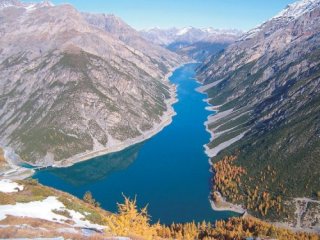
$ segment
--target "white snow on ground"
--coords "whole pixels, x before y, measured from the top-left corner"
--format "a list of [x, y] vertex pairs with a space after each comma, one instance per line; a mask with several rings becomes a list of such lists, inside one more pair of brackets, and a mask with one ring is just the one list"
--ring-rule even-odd
[[187, 27], [183, 28], [180, 30], [179, 31], [176, 35], [180, 36], [185, 34], [189, 32], [192, 28], [193, 27]]
[[[278, 14], [272, 18], [270, 19], [273, 20], [280, 20], [284, 19], [287, 21], [292, 21], [300, 17], [304, 14], [316, 8], [320, 5], [320, 1], [318, 0], [300, 0], [288, 5], [287, 7]], [[258, 33], [262, 31], [264, 24], [271, 20], [267, 20], [269, 21], [264, 22], [260, 25], [250, 30], [242, 36], [239, 40], [245, 40], [250, 39], [257, 35]]]
[[24, 187], [23, 186], [11, 181], [12, 180], [7, 179], [3, 179], [1, 180], [0, 181], [0, 192], [9, 193], [15, 192], [22, 191]]
[[273, 18], [273, 19], [286, 17], [287, 18], [293, 18], [295, 19], [301, 16], [305, 13], [315, 8], [320, 4], [319, 0], [302, 0], [300, 1], [295, 2], [292, 4], [288, 5], [286, 9], [282, 10], [279, 14], [274, 17]]
[[27, 6], [24, 8], [28, 11], [32, 11], [36, 9], [36, 4], [31, 4]]
[[[65, 223], [66, 220], [71, 220], [75, 222], [74, 227], [89, 228], [97, 229], [102, 231], [105, 227], [97, 224], [93, 224], [86, 220], [82, 220], [86, 217], [80, 213], [73, 210], [66, 209], [65, 206], [55, 197], [51, 196], [42, 201], [35, 201], [27, 203], [17, 203], [14, 205], [4, 205], [0, 206], [0, 220], [5, 219], [7, 215], [19, 217], [26, 217], [42, 219], [66, 224]], [[52, 210], [68, 210], [71, 216], [71, 219], [64, 216], [53, 213]]]

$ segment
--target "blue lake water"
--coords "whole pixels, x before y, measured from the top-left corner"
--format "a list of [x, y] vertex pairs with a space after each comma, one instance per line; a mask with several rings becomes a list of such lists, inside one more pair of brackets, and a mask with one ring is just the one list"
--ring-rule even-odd
[[172, 123], [157, 135], [143, 143], [131, 147], [123, 151], [95, 158], [89, 161], [80, 163], [68, 168], [60, 169], [51, 169], [37, 172], [34, 176], [43, 184], [68, 192], [81, 198], [86, 191], [91, 191], [95, 199], [100, 202], [102, 207], [110, 211], [116, 212], [117, 208], [116, 203], [124, 201], [122, 194], [132, 197], [137, 196], [138, 205], [141, 207], [147, 205], [153, 222], [160, 220], [163, 223], [168, 224], [175, 222], [200, 221], [204, 220], [213, 222], [219, 219], [225, 219], [236, 214], [229, 212], [216, 212], [211, 209], [208, 198], [210, 190], [210, 178], [208, 158], [205, 154], [203, 145], [209, 141], [210, 136], [203, 125], [210, 113], [204, 109], [208, 105], [203, 101], [207, 96], [194, 90], [200, 85], [194, 80], [196, 64], [187, 64], [174, 72], [170, 80], [178, 86], [178, 96], [179, 102], [174, 105], [177, 114], [173, 119]]

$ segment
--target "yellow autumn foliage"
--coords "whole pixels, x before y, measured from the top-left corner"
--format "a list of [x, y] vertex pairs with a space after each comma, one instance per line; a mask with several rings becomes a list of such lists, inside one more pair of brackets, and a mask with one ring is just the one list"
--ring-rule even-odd
[[181, 240], [208, 239], [215, 240], [244, 240], [250, 237], [259, 237], [268, 239], [272, 238], [280, 240], [319, 240], [319, 235], [300, 232], [294, 232], [284, 228], [280, 228], [256, 218], [247, 216], [243, 218], [239, 217], [230, 218], [228, 221], [217, 221], [214, 225], [208, 222], [196, 223], [195, 222], [180, 224], [172, 224], [168, 226], [158, 224], [150, 224], [150, 218], [147, 212], [147, 207], [143, 208], [139, 211], [136, 205], [136, 199], [132, 200], [126, 197], [123, 204], [118, 204], [118, 208], [119, 214], [111, 215], [106, 218], [105, 221], [109, 231], [115, 236], [121, 236], [130, 237], [133, 239], [172, 239]]
[[158, 224], [152, 225], [149, 223], [150, 219], [147, 212], [147, 207], [142, 208], [139, 212], [136, 203], [136, 199], [132, 200], [124, 196], [124, 203], [122, 204], [118, 203], [118, 214], [108, 216], [105, 220], [106, 224], [109, 228], [112, 233], [118, 236], [133, 236], [131, 237], [139, 236], [145, 239], [153, 239], [156, 237], [159, 226]]

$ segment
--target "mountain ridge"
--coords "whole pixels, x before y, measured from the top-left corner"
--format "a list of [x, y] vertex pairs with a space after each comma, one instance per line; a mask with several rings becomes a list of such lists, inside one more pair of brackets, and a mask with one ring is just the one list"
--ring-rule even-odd
[[153, 43], [158, 45], [163, 46], [172, 51], [182, 56], [188, 57], [196, 61], [201, 62], [205, 60], [209, 56], [217, 53], [223, 50], [230, 44], [234, 42], [241, 36], [242, 32], [238, 30], [229, 30], [215, 29], [210, 27], [206, 28], [184, 27], [186, 28], [177, 28], [163, 29], [155, 28], [147, 30], [142, 30], [140, 32], [144, 38]]
[[[296, 18], [276, 17], [271, 19], [255, 29], [250, 31], [219, 54], [207, 59], [205, 63], [198, 68], [198, 79], [204, 83], [204, 91], [208, 94], [209, 102], [220, 110], [218, 114], [209, 118], [206, 124], [212, 136], [211, 141], [206, 147], [206, 151], [212, 162], [218, 166], [221, 160], [227, 161], [223, 156], [230, 155], [235, 155], [237, 160], [233, 164], [246, 170], [246, 174], [242, 174], [240, 184], [236, 183], [234, 189], [227, 189], [233, 193], [226, 194], [225, 190], [219, 189], [229, 201], [243, 204], [248, 210], [250, 214], [272, 221], [283, 221], [298, 228], [317, 228], [316, 217], [312, 220], [311, 215], [319, 216], [318, 205], [296, 200], [305, 197], [316, 199], [319, 184], [320, 172], [313, 167], [319, 165], [318, 153], [319, 149], [319, 92], [319, 50], [320, 43], [319, 30], [320, 8], [319, 1], [301, 1], [290, 6], [278, 16], [288, 13], [304, 12]], [[267, 196], [263, 191], [268, 193], [268, 199], [275, 205], [278, 197], [285, 199], [281, 205], [282, 211], [278, 210], [268, 202], [267, 215], [264, 211], [266, 202], [258, 200]], [[295, 213], [303, 209], [304, 204], [308, 208], [303, 211], [303, 216]], [[240, 191], [239, 196], [235, 196], [233, 191]], [[252, 191], [258, 199], [252, 200]]]
[[198, 28], [190, 26], [189, 27], [179, 28], [171, 28], [167, 29], [155, 28], [141, 30], [142, 36], [151, 41], [159, 45], [169, 45], [175, 42], [188, 42], [192, 44], [196, 42], [204, 41], [209, 42], [207, 41], [214, 42], [218, 41], [232, 42], [236, 38], [242, 34], [242, 31], [234, 29], [227, 30], [221, 29], [216, 29], [211, 27], [203, 28]]
[[70, 5], [65, 5], [33, 7], [31, 11], [24, 7], [5, 7], [0, 10], [0, 16], [3, 20], [0, 32], [0, 70], [2, 74], [1, 89], [0, 127], [1, 143], [2, 147], [12, 147], [22, 159], [37, 165], [52, 165], [59, 161], [87, 151], [114, 147], [129, 139], [133, 139], [164, 123], [164, 118], [172, 115], [171, 103], [174, 96], [174, 87], [165, 79], [168, 72], [183, 61], [178, 55], [157, 46], [153, 51], [144, 51], [143, 45], [133, 47], [118, 39], [118, 36], [89, 24], [82, 14]]

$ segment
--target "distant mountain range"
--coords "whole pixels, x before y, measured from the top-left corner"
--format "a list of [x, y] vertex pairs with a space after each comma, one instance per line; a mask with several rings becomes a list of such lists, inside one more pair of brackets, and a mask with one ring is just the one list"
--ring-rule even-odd
[[154, 43], [165, 47], [172, 51], [176, 52], [181, 55], [188, 56], [199, 61], [203, 60], [210, 55], [215, 54], [222, 50], [231, 43], [237, 40], [242, 34], [242, 32], [238, 30], [222, 30], [211, 28], [205, 28], [201, 29], [192, 27], [187, 27], [183, 28], [175, 28], [165, 29], [153, 28], [148, 30], [144, 30], [140, 31], [143, 37], [149, 41]]
[[[198, 77], [204, 84], [201, 90], [208, 94], [209, 102], [219, 108], [219, 113], [215, 116], [210, 117], [207, 123], [208, 128], [212, 133], [212, 140], [207, 146], [207, 152], [215, 163], [224, 156], [231, 154], [238, 155], [237, 165], [245, 168], [247, 173], [242, 176], [237, 199], [231, 199], [226, 196], [230, 201], [243, 204], [248, 208], [250, 213], [259, 217], [274, 221], [285, 221], [298, 228], [309, 227], [315, 229], [319, 228], [320, 208], [318, 199], [320, 195], [320, 160], [319, 156], [320, 148], [320, 13], [320, 0], [303, 0], [290, 5], [278, 15], [254, 29], [241, 36], [239, 40], [232, 44], [219, 54], [208, 58], [198, 70]], [[260, 204], [258, 199], [266, 199], [266, 195], [272, 201], [278, 197], [282, 200], [282, 208], [277, 210], [274, 205], [268, 203], [267, 212], [265, 208], [265, 202]], [[257, 198], [253, 201], [253, 196]]]
[[159, 45], [167, 46], [175, 42], [187, 42], [191, 44], [198, 42], [233, 42], [238, 36], [242, 34], [242, 32], [238, 30], [222, 30], [211, 28], [203, 28], [203, 29], [192, 27], [187, 27], [183, 28], [174, 28], [166, 29], [154, 28], [140, 31], [144, 37], [150, 41], [155, 43]]
[[148, 42], [136, 31], [115, 16], [99, 15], [80, 13], [69, 4], [54, 6], [49, 1], [35, 4], [24, 3], [14, 0], [0, 0], [0, 71], [1, 75], [0, 88], [0, 146], [13, 148], [23, 160], [39, 165], [51, 165], [58, 161], [72, 157], [78, 154], [105, 149], [112, 149], [118, 146], [126, 146], [125, 142], [144, 135], [165, 121], [166, 111], [171, 111], [169, 102], [172, 96], [172, 86], [164, 80], [167, 73], [183, 61], [178, 55], [159, 46]]

